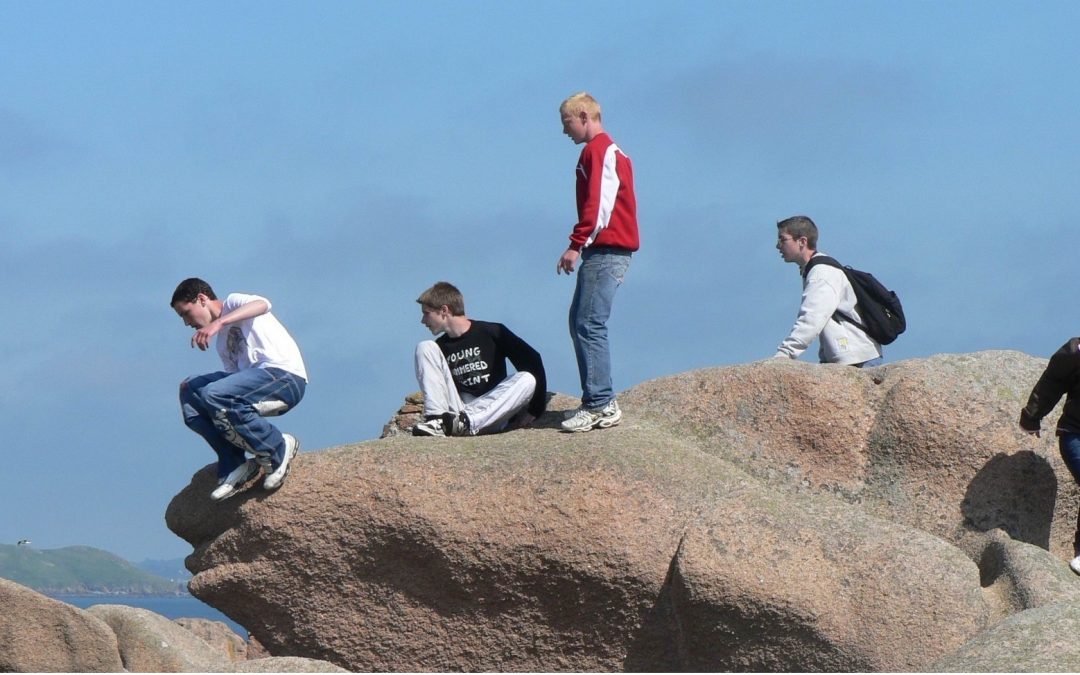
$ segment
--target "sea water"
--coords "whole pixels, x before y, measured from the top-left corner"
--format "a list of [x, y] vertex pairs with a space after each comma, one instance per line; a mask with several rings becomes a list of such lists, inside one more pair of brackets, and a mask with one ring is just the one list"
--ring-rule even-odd
[[87, 595], [52, 595], [53, 598], [82, 609], [99, 604], [117, 604], [146, 609], [169, 619], [186, 618], [200, 618], [224, 622], [241, 637], [247, 639], [248, 633], [243, 627], [216, 609], [208, 605], [191, 595], [167, 596], [88, 595]]

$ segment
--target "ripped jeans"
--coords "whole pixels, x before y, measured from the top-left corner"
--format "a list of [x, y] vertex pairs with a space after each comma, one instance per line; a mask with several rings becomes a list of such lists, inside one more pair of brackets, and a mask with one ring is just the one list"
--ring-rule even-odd
[[603, 246], [586, 248], [581, 255], [575, 291], [569, 314], [569, 327], [577, 360], [582, 390], [582, 405], [589, 410], [597, 410], [604, 407], [614, 398], [607, 324], [617, 289], [622, 284], [630, 264], [631, 252], [624, 249]]
[[190, 378], [181, 383], [179, 396], [185, 424], [205, 439], [218, 456], [217, 476], [222, 479], [246, 460], [245, 453], [250, 453], [261, 463], [275, 470], [284, 458], [285, 443], [281, 432], [264, 418], [282, 414], [299, 404], [306, 390], [306, 381], [301, 377], [277, 368], [248, 368], [235, 373], [217, 372]]

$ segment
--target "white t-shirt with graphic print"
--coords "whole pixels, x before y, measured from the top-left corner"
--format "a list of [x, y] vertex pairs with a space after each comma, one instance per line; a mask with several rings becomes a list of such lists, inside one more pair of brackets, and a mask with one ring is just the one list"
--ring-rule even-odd
[[269, 311], [270, 301], [258, 295], [231, 293], [224, 299], [222, 309], [223, 316], [250, 302], [262, 300], [268, 304], [268, 311], [259, 316], [225, 326], [217, 335], [217, 350], [227, 372], [235, 372], [249, 368], [278, 368], [296, 375], [307, 381], [306, 369], [298, 346], [281, 322]]

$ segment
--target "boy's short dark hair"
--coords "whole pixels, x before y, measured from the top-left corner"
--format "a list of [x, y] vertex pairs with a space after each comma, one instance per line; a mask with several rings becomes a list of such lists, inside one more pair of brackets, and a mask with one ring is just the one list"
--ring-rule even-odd
[[439, 309], [445, 304], [453, 316], [465, 316], [465, 305], [462, 293], [454, 286], [448, 282], [440, 281], [422, 293], [415, 301], [428, 309]]
[[780, 232], [785, 232], [796, 239], [803, 237], [807, 238], [807, 246], [812, 250], [816, 250], [818, 237], [818, 229], [812, 220], [806, 216], [798, 215], [782, 220], [777, 223], [777, 227]]
[[190, 303], [195, 301], [200, 293], [212, 300], [217, 300], [216, 296], [210, 285], [205, 281], [199, 278], [188, 278], [181, 282], [177, 287], [173, 294], [170, 305], [174, 307], [179, 302], [185, 302]]

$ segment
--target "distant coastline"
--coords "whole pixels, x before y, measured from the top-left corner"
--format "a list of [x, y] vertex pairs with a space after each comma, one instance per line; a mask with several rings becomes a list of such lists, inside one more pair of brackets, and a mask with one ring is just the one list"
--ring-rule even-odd
[[142, 592], [120, 591], [105, 591], [58, 589], [34, 589], [41, 594], [58, 599], [62, 597], [67, 598], [99, 598], [103, 597], [112, 598], [161, 598], [184, 597], [194, 597], [188, 591], [179, 589], [174, 592]]
[[107, 551], [86, 546], [73, 546], [57, 549], [37, 549], [25, 541], [15, 545], [0, 544], [0, 577], [7, 579], [47, 595], [90, 595], [99, 597], [118, 596], [182, 596], [187, 594], [187, 580], [182, 562], [178, 566], [175, 561], [147, 561], [169, 577], [143, 569]]
[[240, 636], [246, 639], [249, 634], [245, 628], [216, 609], [189, 594], [156, 596], [150, 595], [88, 594], [78, 594], [74, 595], [43, 593], [48, 597], [81, 609], [100, 604], [125, 605], [148, 610], [172, 620], [180, 618], [199, 618], [223, 622]]

